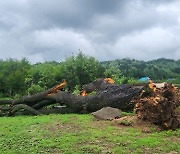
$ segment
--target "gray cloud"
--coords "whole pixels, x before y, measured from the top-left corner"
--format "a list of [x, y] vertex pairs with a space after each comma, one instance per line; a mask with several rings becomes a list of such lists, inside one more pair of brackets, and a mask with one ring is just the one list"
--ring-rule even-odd
[[169, 0], [146, 0], [123, 0], [119, 1], [115, 0], [105, 0], [101, 1], [93, 0], [45, 0], [13, 0], [0, 0], [0, 59], [4, 59], [10, 57], [19, 59], [23, 57], [27, 57], [33, 63], [40, 61], [49, 61], [53, 60], [57, 61], [61, 61], [65, 59], [69, 56], [77, 53], [80, 48], [85, 54], [93, 56], [100, 60], [109, 60], [126, 57], [144, 60], [148, 60], [163, 57], [167, 58], [180, 59], [180, 10], [179, 12], [180, 2], [177, 0], [167, 1]]

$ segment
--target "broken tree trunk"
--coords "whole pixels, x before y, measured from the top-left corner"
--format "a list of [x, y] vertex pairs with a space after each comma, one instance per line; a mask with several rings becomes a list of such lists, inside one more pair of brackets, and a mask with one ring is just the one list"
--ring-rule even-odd
[[[96, 111], [102, 108], [107, 106], [111, 107], [118, 108], [125, 111], [134, 109], [133, 108], [135, 103], [130, 103], [134, 96], [138, 96], [138, 95], [142, 90], [144, 86], [144, 85], [140, 86], [126, 85], [117, 85], [112, 82], [112, 80], [108, 79], [99, 79], [87, 85], [83, 86], [83, 90], [87, 93], [93, 92], [93, 95], [88, 94], [90, 95], [83, 96], [79, 95], [74, 95], [68, 92], [62, 91], [61, 91], [67, 83], [65, 81], [61, 84], [44, 92], [35, 95], [22, 97], [21, 99], [15, 100], [10, 100], [4, 101], [0, 100], [0, 105], [3, 105], [0, 109], [1, 112], [6, 115], [12, 115], [13, 112], [13, 114], [20, 109], [22, 110], [23, 109], [33, 114], [37, 114], [46, 113], [45, 109], [48, 105], [55, 104], [64, 105], [67, 107], [57, 110], [61, 113], [71, 112], [76, 113], [80, 113], [87, 112], [85, 113]], [[19, 105], [21, 103], [20, 107], [15, 107]], [[17, 108], [18, 108], [18, 110], [13, 110]], [[9, 109], [6, 108], [8, 107]], [[38, 112], [33, 112], [36, 111]]]

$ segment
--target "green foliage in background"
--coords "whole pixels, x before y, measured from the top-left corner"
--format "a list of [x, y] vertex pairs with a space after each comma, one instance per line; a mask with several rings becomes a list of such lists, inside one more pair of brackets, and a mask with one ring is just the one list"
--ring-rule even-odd
[[25, 92], [27, 87], [25, 81], [25, 80], [27, 76], [30, 65], [27, 59], [23, 59], [19, 61], [14, 59], [9, 59], [5, 61], [0, 60], [0, 94], [6, 97], [9, 97], [13, 95], [20, 94], [24, 94], [24, 90]]
[[75, 94], [79, 94], [81, 90], [82, 85], [87, 84], [93, 81], [98, 78], [109, 77], [114, 79], [117, 84], [125, 84], [127, 83], [132, 84], [139, 83], [138, 79], [141, 77], [146, 76], [150, 77], [153, 81], [161, 82], [162, 81], [171, 82], [179, 86], [180, 82], [180, 60], [163, 59], [163, 58], [146, 62], [142, 61], [127, 59], [120, 59], [112, 61], [108, 61], [100, 62], [93, 57], [85, 55], [80, 51], [77, 55], [69, 57], [63, 62], [48, 62], [32, 64], [25, 58], [21, 60], [11, 59], [4, 60], [0, 60], [0, 97], [2, 98], [7, 97], [18, 98], [23, 95], [32, 94], [46, 90], [62, 82], [63, 79], [66, 79], [68, 84], [66, 90], [73, 92]]
[[140, 61], [132, 59], [117, 59], [119, 60], [101, 62], [102, 65], [106, 68], [116, 68], [116, 70], [120, 70], [122, 75], [126, 78], [132, 78], [137, 79], [141, 77], [147, 76], [151, 78], [152, 80], [157, 81], [167, 80], [177, 78], [180, 76], [180, 60], [176, 60], [168, 59], [161, 58], [161, 59], [154, 60], [146, 62], [144, 61]]
[[46, 89], [42, 88], [40, 85], [36, 85], [35, 84], [31, 85], [31, 87], [27, 89], [29, 95], [31, 95], [41, 92], [42, 92]]
[[61, 63], [61, 71], [60, 69], [61, 74], [60, 75], [62, 79], [66, 79], [68, 83], [68, 87], [70, 91], [74, 90], [75, 86], [78, 85], [81, 87], [83, 85], [91, 82], [98, 78], [103, 77], [105, 69], [95, 58], [84, 55], [81, 51], [77, 56], [73, 56], [69, 57], [66, 61]]

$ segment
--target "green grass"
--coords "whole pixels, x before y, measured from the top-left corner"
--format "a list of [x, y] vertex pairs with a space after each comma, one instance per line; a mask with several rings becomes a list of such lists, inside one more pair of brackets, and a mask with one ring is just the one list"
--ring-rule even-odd
[[15, 154], [40, 153], [44, 154], [48, 153], [52, 153], [77, 154], [84, 154], [113, 153], [117, 154], [138, 153], [164, 153], [175, 152], [180, 153], [180, 129], [173, 131], [164, 131], [160, 132], [154, 131], [151, 133], [144, 133], [140, 130], [132, 127], [119, 127], [115, 126], [109, 121], [97, 121], [90, 115], [66, 114], [62, 115], [52, 114], [54, 115], [32, 116], [2, 117], [0, 117], [0, 154]]
[[122, 116], [128, 116], [135, 115], [135, 113], [133, 112], [122, 112]]

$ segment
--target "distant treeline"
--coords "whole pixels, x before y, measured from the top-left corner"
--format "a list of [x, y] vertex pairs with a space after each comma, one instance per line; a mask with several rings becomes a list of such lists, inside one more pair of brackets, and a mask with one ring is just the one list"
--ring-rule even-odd
[[149, 77], [153, 80], [168, 80], [166, 79], [172, 80], [180, 76], [180, 60], [174, 60], [170, 59], [160, 58], [160, 59], [148, 61], [149, 62], [135, 60], [133, 59], [117, 59], [119, 60], [101, 62], [101, 63], [105, 68], [109, 68], [111, 67], [120, 70], [123, 76], [128, 77], [139, 78], [144, 76], [148, 76]]
[[140, 77], [147, 76], [154, 80], [171, 80], [179, 83], [180, 79], [180, 60], [175, 61], [170, 59], [160, 59], [146, 62], [142, 61], [127, 59], [118, 60], [112, 61], [98, 62], [95, 58], [87, 56], [80, 52], [80, 53], [75, 56], [68, 57], [65, 62], [46, 62], [42, 63], [32, 64], [25, 58], [21, 60], [11, 59], [4, 60], [0, 60], [0, 98], [5, 97], [19, 97], [23, 95], [32, 94], [43, 91], [59, 83], [64, 79], [66, 79], [68, 83], [66, 90], [69, 90], [75, 93], [78, 93], [82, 85], [86, 84], [93, 81], [98, 78], [106, 77], [110, 77], [114, 79], [117, 83], [121, 84], [126, 83], [136, 83]]

